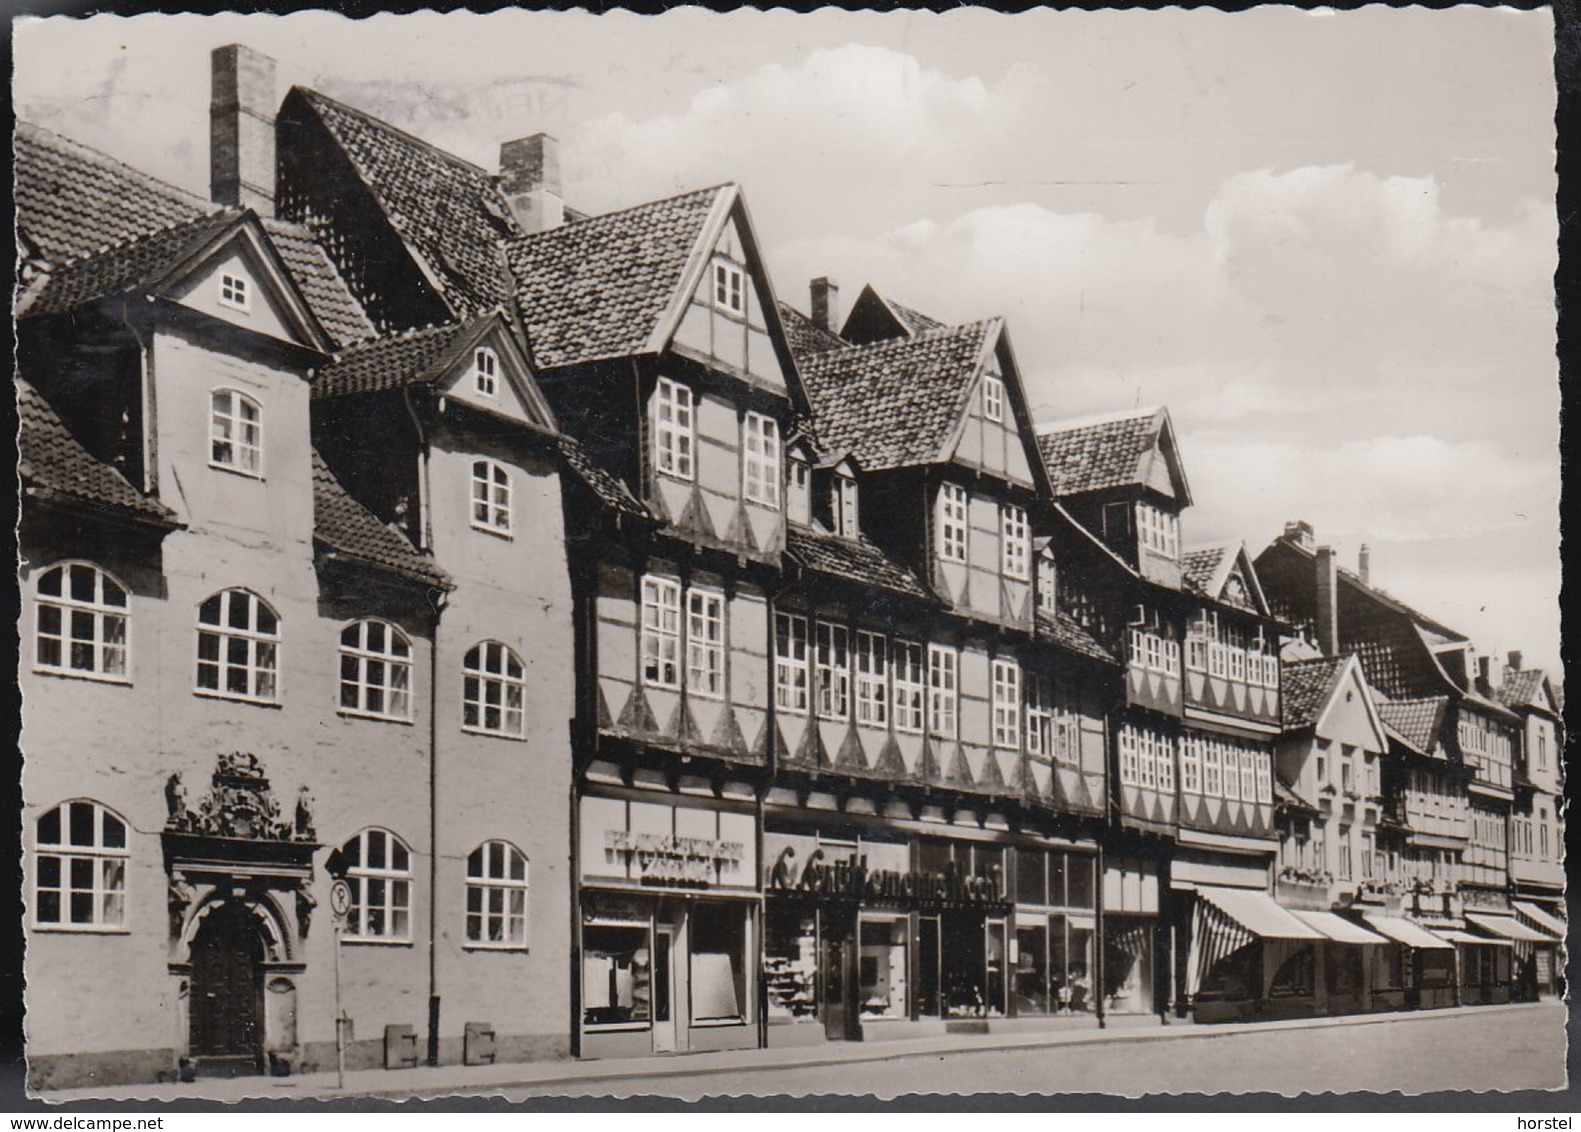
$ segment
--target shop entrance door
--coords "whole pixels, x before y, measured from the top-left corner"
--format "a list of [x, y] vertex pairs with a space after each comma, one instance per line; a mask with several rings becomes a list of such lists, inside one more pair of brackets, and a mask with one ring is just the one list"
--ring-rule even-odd
[[857, 1039], [855, 1012], [850, 1000], [855, 988], [852, 968], [854, 964], [855, 940], [848, 937], [824, 936], [821, 959], [822, 991], [822, 1012], [825, 1024], [825, 1035], [828, 1040], [839, 1041]]
[[262, 995], [262, 965], [264, 949], [257, 920], [242, 904], [228, 902], [205, 917], [192, 943], [189, 1013], [189, 1047], [193, 1057], [201, 1059], [205, 1071], [223, 1075], [259, 1073], [263, 1040]]
[[655, 1053], [675, 1052], [678, 1048], [676, 1014], [674, 1001], [674, 928], [668, 924], [658, 924], [654, 934], [654, 954], [652, 967], [653, 1047]]
[[919, 1017], [942, 1018], [940, 921], [938, 915], [918, 917], [917, 1000]]

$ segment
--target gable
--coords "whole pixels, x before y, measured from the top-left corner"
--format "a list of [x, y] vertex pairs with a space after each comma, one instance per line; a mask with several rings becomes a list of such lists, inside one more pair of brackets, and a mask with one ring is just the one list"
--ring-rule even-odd
[[[1033, 468], [1037, 462], [1035, 443], [1019, 380], [1014, 370], [1013, 360], [1002, 346], [1003, 330], [989, 337], [990, 348], [966, 398], [963, 419], [946, 454], [949, 459], [977, 470], [983, 470], [1016, 484], [1030, 488], [1036, 485]], [[995, 381], [998, 385], [998, 411], [996, 420], [989, 391]]]
[[1190, 494], [1172, 425], [1166, 410], [1160, 409], [1161, 419], [1151, 445], [1143, 454], [1139, 462], [1138, 479], [1146, 486], [1172, 500], [1182, 509], [1190, 505]]
[[[171, 290], [169, 297], [183, 306], [249, 331], [284, 341], [311, 346], [272, 273], [254, 247], [244, 240], [234, 239], [206, 257]], [[238, 285], [241, 291], [242, 303], [227, 303], [226, 297], [233, 294]]]
[[[490, 320], [483, 332], [459, 344], [436, 383], [445, 394], [474, 407], [536, 428], [556, 430], [554, 417], [512, 335], [506, 332], [503, 321]], [[487, 351], [492, 357], [491, 365], [479, 378], [479, 351]]]
[[1322, 738], [1381, 753], [1388, 750], [1387, 738], [1358, 662], [1352, 657], [1342, 669], [1327, 701], [1320, 709], [1315, 724], [1316, 733]]

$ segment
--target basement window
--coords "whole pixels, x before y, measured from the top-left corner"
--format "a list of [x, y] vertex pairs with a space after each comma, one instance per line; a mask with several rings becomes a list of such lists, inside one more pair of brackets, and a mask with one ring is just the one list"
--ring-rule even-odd
[[220, 279], [220, 301], [222, 305], [244, 312], [250, 311], [250, 282], [243, 276], [223, 272]]

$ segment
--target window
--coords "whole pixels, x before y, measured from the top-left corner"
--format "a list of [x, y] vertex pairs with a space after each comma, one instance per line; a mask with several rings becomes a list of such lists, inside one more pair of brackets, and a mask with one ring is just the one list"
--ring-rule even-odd
[[1002, 379], [991, 374], [983, 377], [982, 391], [983, 411], [986, 420], [998, 422], [1003, 421], [1004, 401], [1004, 385]]
[[[1347, 795], [1353, 793], [1353, 767], [1349, 757], [1345, 757], [1340, 763], [1341, 775], [1341, 789]], [[1350, 754], [1347, 749], [1346, 755]]]
[[749, 412], [745, 416], [744, 493], [748, 500], [778, 509], [780, 496], [780, 444], [777, 421], [757, 413]]
[[244, 276], [223, 272], [220, 277], [219, 298], [221, 305], [242, 311], [250, 311], [250, 289], [249, 282]]
[[1156, 736], [1155, 754], [1158, 788], [1165, 793], [1174, 793], [1176, 783], [1174, 741], [1171, 736], [1162, 734]]
[[723, 595], [709, 591], [689, 588], [687, 592], [687, 647], [688, 687], [693, 693], [710, 698], [720, 698], [723, 694], [723, 665], [724, 645], [723, 622]]
[[881, 727], [888, 724], [888, 682], [887, 678], [888, 658], [887, 640], [882, 635], [859, 630], [856, 635], [856, 701], [858, 722]]
[[859, 524], [857, 483], [854, 477], [842, 471], [833, 476], [831, 487], [832, 496], [831, 505], [834, 521], [835, 532], [844, 537], [857, 538], [860, 530]]
[[121, 681], [128, 677], [128, 592], [107, 574], [88, 563], [63, 563], [40, 573], [36, 585], [36, 663], [39, 669]]
[[1128, 724], [1122, 727], [1119, 738], [1121, 780], [1124, 785], [1141, 786], [1141, 765], [1142, 732], [1137, 728]]
[[1144, 503], [1138, 503], [1136, 508], [1138, 537], [1141, 545], [1171, 558], [1178, 557], [1178, 516]]
[[1364, 832], [1361, 836], [1361, 876], [1363, 880], [1370, 880], [1374, 878], [1374, 838], [1372, 834]]
[[463, 706], [463, 729], [510, 738], [523, 738], [525, 688], [524, 667], [519, 657], [512, 649], [497, 641], [487, 641], [474, 646], [464, 657]]
[[1027, 749], [1030, 754], [1046, 757], [1052, 757], [1054, 745], [1054, 717], [1051, 681], [1046, 675], [1028, 672], [1026, 682], [1027, 727], [1026, 740]]
[[480, 946], [521, 948], [526, 946], [528, 878], [528, 865], [525, 856], [514, 846], [504, 841], [490, 840], [478, 847], [468, 856], [466, 891], [466, 939], [469, 944]]
[[850, 676], [849, 637], [846, 627], [819, 621], [816, 626], [816, 658], [818, 685], [818, 710], [821, 717], [832, 719], [845, 719], [849, 716]]
[[1256, 796], [1259, 801], [1265, 804], [1271, 804], [1273, 800], [1271, 757], [1267, 751], [1256, 751], [1255, 756], [1255, 773], [1257, 792]]
[[351, 899], [343, 939], [403, 942], [410, 940], [412, 879], [410, 853], [406, 845], [393, 834], [381, 829], [367, 829], [355, 836], [341, 848], [339, 866], [350, 889]]
[[491, 460], [481, 459], [472, 464], [472, 502], [471, 525], [476, 529], [498, 534], [508, 535], [511, 529], [511, 490], [509, 473], [503, 466]]
[[1539, 731], [1537, 738], [1537, 752], [1536, 765], [1537, 769], [1542, 770], [1546, 769], [1546, 757], [1547, 739], [1546, 732]]
[[993, 743], [995, 747], [1011, 750], [1019, 749], [1021, 742], [1020, 712], [1021, 708], [1020, 669], [1015, 660], [995, 659], [992, 665], [992, 682], [993, 702], [992, 713]]
[[1328, 784], [1327, 759], [1324, 753], [1320, 752], [1316, 755], [1315, 764], [1317, 783], [1320, 789]]
[[1056, 565], [1052, 554], [1044, 553], [1037, 558], [1036, 603], [1039, 610], [1052, 614], [1057, 610], [1057, 590]]
[[1201, 792], [1202, 741], [1196, 736], [1188, 735], [1182, 738], [1180, 754], [1180, 769], [1181, 787], [1183, 791], [1195, 794]]
[[1029, 577], [1029, 549], [1027, 515], [1022, 507], [1007, 503], [1001, 510], [1002, 554], [1002, 570], [1008, 578], [1024, 580]]
[[1259, 797], [1257, 787], [1256, 752], [1243, 748], [1239, 753], [1240, 771], [1241, 797], [1244, 801], [1253, 802]]
[[262, 433], [261, 410], [258, 402], [242, 392], [232, 389], [218, 389], [211, 393], [211, 438], [210, 465], [257, 477], [262, 476]]
[[811, 472], [807, 460], [797, 455], [792, 455], [789, 460], [789, 475], [790, 483], [787, 502], [787, 516], [791, 521], [805, 523], [809, 522]]
[[1352, 872], [1352, 837], [1351, 830], [1348, 826], [1341, 829], [1339, 841], [1339, 878], [1343, 880], [1351, 880]]
[[341, 634], [340, 661], [340, 709], [347, 713], [402, 720], [411, 719], [411, 647], [408, 638], [397, 628], [382, 621], [367, 620], [348, 625]]
[[126, 873], [128, 860], [127, 827], [123, 820], [95, 801], [77, 800], [61, 804], [42, 815], [37, 821], [34, 861], [34, 923], [40, 926], [85, 930], [120, 928], [125, 923]]
[[680, 654], [680, 586], [677, 581], [656, 577], [644, 577], [642, 581], [642, 616], [641, 647], [644, 683], [655, 687], [678, 688], [680, 684], [679, 658]]
[[897, 640], [894, 645], [894, 676], [895, 728], [906, 731], [919, 732], [923, 729], [924, 715], [924, 665], [922, 644]]
[[656, 396], [655, 465], [658, 471], [686, 480], [694, 479], [695, 424], [694, 419], [694, 394], [689, 388], [664, 377], [659, 377]]
[[732, 263], [716, 261], [714, 265], [714, 301], [716, 308], [741, 316], [745, 313], [745, 299], [744, 272], [740, 267]]
[[940, 555], [943, 560], [964, 563], [967, 559], [967, 494], [964, 488], [954, 483], [945, 483], [940, 486], [939, 507]]
[[806, 713], [809, 702], [809, 677], [807, 623], [806, 617], [784, 613], [776, 613], [776, 667], [775, 672], [776, 706], [779, 710]]
[[954, 739], [957, 731], [958, 677], [958, 653], [951, 646], [929, 645], [929, 730], [933, 735]]
[[496, 396], [498, 389], [498, 357], [492, 349], [480, 346], [475, 352], [473, 373], [475, 390], [480, 394], [491, 397]]
[[271, 702], [277, 699], [278, 654], [280, 639], [278, 616], [268, 604], [247, 590], [230, 589], [211, 596], [200, 605], [196, 689], [227, 697]]

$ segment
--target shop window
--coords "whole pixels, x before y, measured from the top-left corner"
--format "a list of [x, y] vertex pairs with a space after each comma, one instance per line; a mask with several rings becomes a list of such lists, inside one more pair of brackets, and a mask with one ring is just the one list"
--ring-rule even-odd
[[1061, 1014], [1079, 1014], [1094, 1011], [1095, 1004], [1090, 975], [1095, 966], [1094, 948], [1095, 936], [1092, 920], [1053, 913], [1048, 917], [1049, 933], [1049, 1001], [1053, 1012]]
[[231, 589], [210, 596], [200, 605], [196, 683], [196, 691], [238, 699], [272, 702], [277, 699], [280, 636], [278, 615], [267, 603], [247, 590]]
[[1016, 932], [1016, 950], [1012, 984], [1014, 1011], [1018, 1014], [1049, 1014], [1050, 995], [1048, 960], [1048, 924], [1044, 922], [1023, 925], [1018, 917]]
[[1106, 1012], [1118, 1014], [1143, 1014], [1151, 1012], [1153, 1005], [1153, 943], [1154, 921], [1150, 918], [1115, 915], [1106, 920], [1104, 946], [1104, 999]]
[[863, 1019], [902, 1018], [907, 1017], [907, 953], [908, 933], [906, 920], [864, 920], [859, 927], [859, 972], [858, 1009]]
[[41, 927], [84, 930], [120, 929], [125, 922], [126, 872], [128, 860], [127, 827], [123, 820], [97, 802], [76, 799], [45, 812], [37, 821], [33, 865], [35, 885], [34, 924]]
[[41, 670], [122, 682], [128, 677], [128, 597], [126, 589], [106, 573], [89, 563], [75, 562], [57, 565], [40, 574], [36, 584], [36, 664]]
[[740, 905], [699, 903], [692, 909], [690, 927], [691, 949], [691, 1023], [745, 1022], [748, 997], [746, 953], [748, 910]]
[[382, 829], [367, 829], [355, 836], [341, 848], [330, 868], [343, 876], [351, 890], [351, 903], [347, 916], [344, 940], [403, 942], [410, 940], [412, 875], [409, 849], [397, 836]]
[[1312, 946], [1303, 946], [1280, 965], [1269, 987], [1269, 996], [1276, 997], [1311, 996], [1314, 992], [1314, 952]]
[[1067, 893], [1066, 902], [1070, 908], [1093, 909], [1095, 905], [1095, 859], [1089, 856], [1068, 853], [1065, 858], [1066, 868]]
[[1364, 976], [1363, 958], [1360, 949], [1352, 946], [1339, 945], [1329, 948], [1325, 958], [1325, 978], [1327, 993], [1331, 995], [1350, 995], [1359, 994], [1363, 988]]
[[410, 684], [412, 667], [410, 641], [398, 628], [379, 620], [364, 620], [349, 625], [342, 631], [340, 650], [340, 708], [343, 713], [406, 721], [411, 718]]
[[1063, 902], [1063, 890], [1058, 901], [1051, 901], [1048, 896], [1047, 877], [1047, 861], [1048, 855], [1045, 851], [1033, 849], [1016, 849], [1015, 853], [1016, 863], [1016, 887], [1015, 898], [1020, 904], [1044, 905]]
[[582, 932], [583, 968], [582, 990], [584, 1026], [593, 1027], [646, 1027], [651, 1018], [652, 996], [652, 967], [648, 926], [626, 925], [585, 925]]
[[764, 975], [769, 1023], [811, 1021], [817, 1018], [818, 935], [816, 914], [812, 910], [770, 900], [766, 908]]
[[469, 855], [467, 865], [466, 902], [466, 936], [469, 944], [480, 946], [525, 948], [527, 940], [528, 863], [524, 855], [514, 845], [498, 840], [485, 842]]

